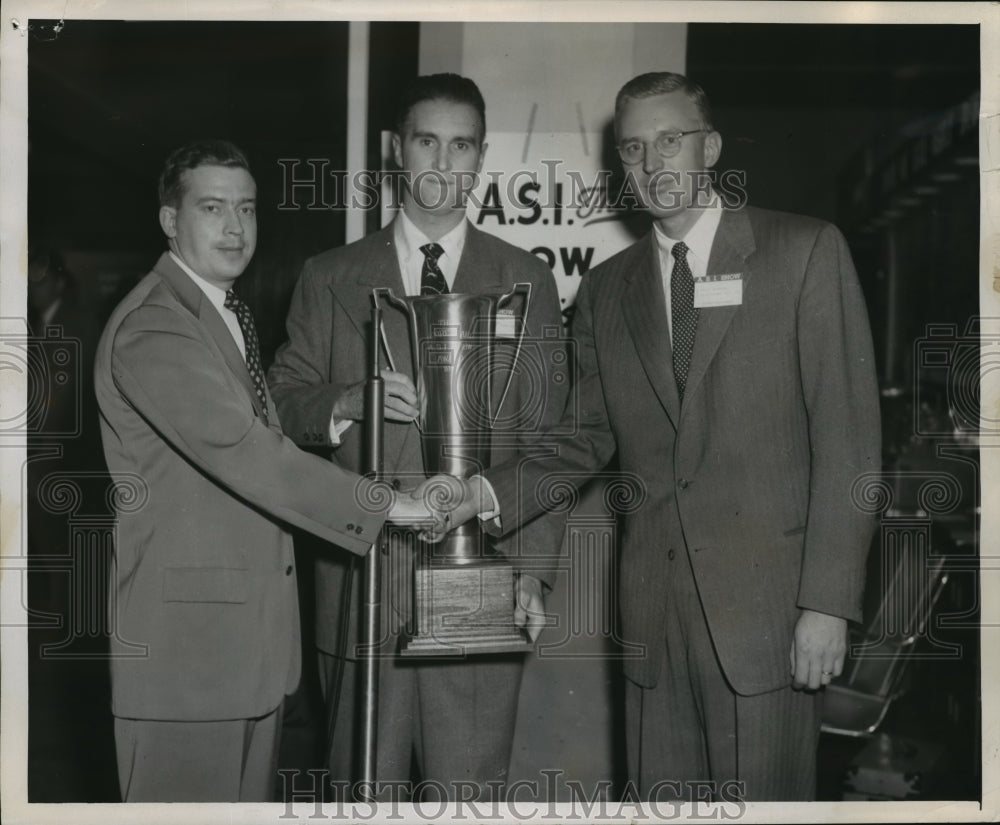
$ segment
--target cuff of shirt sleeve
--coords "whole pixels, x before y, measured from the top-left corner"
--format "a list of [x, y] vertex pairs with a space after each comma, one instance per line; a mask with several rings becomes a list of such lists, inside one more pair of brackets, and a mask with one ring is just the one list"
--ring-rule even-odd
[[349, 419], [341, 421], [337, 421], [331, 418], [329, 430], [330, 441], [332, 446], [339, 446], [343, 433], [352, 425], [353, 421]]
[[499, 505], [497, 499], [493, 486], [484, 476], [472, 476], [480, 479], [484, 493], [484, 497], [488, 499], [489, 507], [478, 514], [479, 519], [485, 522], [492, 521], [494, 525], [497, 529], [501, 529]]

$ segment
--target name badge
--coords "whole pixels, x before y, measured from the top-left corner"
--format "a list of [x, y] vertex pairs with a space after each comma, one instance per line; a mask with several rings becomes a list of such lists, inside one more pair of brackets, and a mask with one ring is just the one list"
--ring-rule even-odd
[[495, 319], [495, 336], [498, 338], [511, 338], [515, 337], [515, 317], [513, 309], [498, 309]]
[[726, 274], [712, 275], [694, 279], [695, 292], [694, 297], [694, 308], [707, 308], [725, 306], [742, 305], [743, 287], [742, 273], [730, 273]]

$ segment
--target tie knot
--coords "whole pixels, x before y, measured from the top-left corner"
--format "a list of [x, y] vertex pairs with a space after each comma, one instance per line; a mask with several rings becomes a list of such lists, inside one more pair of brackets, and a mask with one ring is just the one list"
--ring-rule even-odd
[[443, 247], [437, 243], [429, 243], [420, 247], [421, 251], [427, 259], [434, 263], [444, 254]]
[[671, 250], [673, 257], [678, 261], [686, 261], [686, 254], [689, 249], [685, 243], [682, 241], [676, 243]]
[[224, 303], [225, 308], [235, 311], [243, 306], [243, 302], [236, 294], [232, 288], [226, 291]]

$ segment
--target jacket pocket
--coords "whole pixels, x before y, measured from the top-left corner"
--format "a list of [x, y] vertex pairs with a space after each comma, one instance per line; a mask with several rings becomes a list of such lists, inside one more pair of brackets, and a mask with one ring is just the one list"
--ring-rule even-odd
[[191, 602], [246, 603], [248, 596], [248, 570], [243, 568], [185, 567], [169, 567], [164, 569], [162, 598], [164, 602]]

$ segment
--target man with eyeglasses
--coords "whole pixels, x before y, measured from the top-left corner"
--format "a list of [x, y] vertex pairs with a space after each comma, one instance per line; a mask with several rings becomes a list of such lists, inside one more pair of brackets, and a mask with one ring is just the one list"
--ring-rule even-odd
[[624, 638], [644, 653], [624, 660], [628, 773], [643, 798], [805, 800], [815, 796], [820, 691], [844, 666], [848, 621], [860, 619], [865, 563], [874, 524], [855, 504], [859, 479], [880, 467], [878, 392], [865, 303], [845, 240], [835, 227], [819, 220], [747, 207], [725, 209], [709, 180], [722, 148], [703, 89], [679, 74], [651, 72], [628, 81], [616, 97], [616, 143], [630, 186], [654, 220], [651, 233], [584, 276], [578, 293], [573, 331], [579, 355], [577, 387], [560, 428], [573, 424], [573, 438], [546, 437], [544, 451], [486, 470], [485, 480], [465, 480], [465, 503], [452, 513], [452, 525], [476, 513], [499, 512], [499, 530], [506, 533], [544, 510], [547, 486], [556, 478], [582, 484], [617, 453], [620, 469], [641, 479], [644, 495], [623, 518], [619, 603]]

